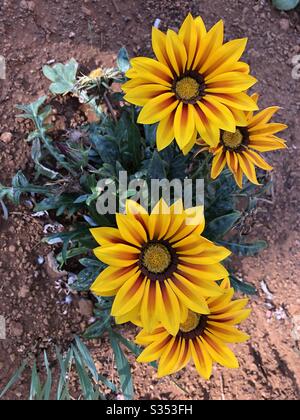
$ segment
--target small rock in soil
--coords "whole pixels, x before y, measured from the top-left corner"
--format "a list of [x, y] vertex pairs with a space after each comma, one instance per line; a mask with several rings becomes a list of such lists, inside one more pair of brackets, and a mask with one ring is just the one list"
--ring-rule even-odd
[[79, 307], [79, 311], [81, 315], [89, 318], [90, 317], [93, 315], [93, 303], [89, 300], [85, 299], [81, 299], [78, 303]]
[[281, 20], [280, 18], [280, 26], [282, 30], [286, 31], [290, 28], [290, 24], [289, 19], [282, 18]]
[[13, 133], [8, 132], [2, 133], [1, 137], [0, 138], [0, 139], [2, 142], [7, 144], [11, 142], [13, 137], [12, 134]]

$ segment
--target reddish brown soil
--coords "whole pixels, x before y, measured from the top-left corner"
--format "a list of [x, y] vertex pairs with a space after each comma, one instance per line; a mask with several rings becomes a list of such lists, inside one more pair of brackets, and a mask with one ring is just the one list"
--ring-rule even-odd
[[[253, 238], [263, 238], [269, 240], [269, 248], [256, 258], [244, 259], [237, 268], [246, 280], [256, 285], [259, 295], [251, 299], [252, 315], [243, 328], [253, 337], [248, 343], [234, 347], [241, 364], [239, 371], [230, 371], [216, 367], [210, 381], [200, 380], [193, 367], [173, 377], [179, 388], [170, 378], [156, 380], [154, 368], [133, 364], [134, 380], [137, 399], [298, 399], [300, 378], [299, 361], [300, 296], [299, 291], [299, 259], [300, 253], [298, 203], [299, 133], [300, 81], [292, 79], [292, 57], [300, 51], [300, 25], [299, 12], [281, 13], [271, 9], [269, 0], [193, 1], [184, 0], [140, 1], [128, 0], [109, 2], [99, 0], [67, 1], [58, 2], [54, 0], [16, 1], [3, 0], [0, 6], [0, 54], [7, 59], [7, 79], [0, 82], [0, 135], [4, 132], [11, 132], [14, 140], [7, 144], [0, 142], [0, 183], [7, 183], [19, 168], [29, 174], [32, 170], [29, 147], [24, 141], [28, 127], [16, 119], [15, 104], [29, 102], [46, 91], [47, 83], [41, 73], [41, 67], [50, 60], [65, 61], [73, 56], [80, 62], [91, 68], [102, 63], [110, 66], [119, 47], [126, 44], [131, 54], [149, 53], [151, 26], [156, 18], [162, 19], [162, 27], [176, 28], [189, 10], [195, 15], [201, 14], [209, 26], [221, 18], [225, 19], [226, 36], [232, 38], [249, 36], [246, 60], [252, 65], [252, 72], [260, 82], [257, 88], [262, 94], [261, 105], [266, 106], [275, 104], [282, 107], [278, 119], [290, 125], [284, 137], [288, 140], [289, 150], [270, 154], [269, 160], [274, 166], [274, 203], [261, 203], [251, 234]], [[88, 320], [89, 305], [79, 305], [76, 298], [70, 306], [58, 304], [61, 297], [55, 287], [55, 279], [37, 261], [37, 256], [48, 255], [49, 249], [40, 243], [46, 221], [33, 219], [30, 209], [14, 209], [8, 223], [0, 220], [1, 249], [0, 258], [0, 315], [4, 315], [7, 321], [8, 339], [0, 342], [0, 390], [24, 357], [31, 359], [43, 349], [52, 349], [56, 343], [63, 348], [67, 347], [74, 333], [80, 334]], [[112, 356], [105, 339], [91, 345], [101, 371], [109, 375], [112, 370]], [[26, 379], [9, 394], [9, 398], [25, 398]], [[269, 302], [259, 283], [263, 280], [274, 296]], [[128, 337], [134, 336], [132, 328], [122, 327]]]

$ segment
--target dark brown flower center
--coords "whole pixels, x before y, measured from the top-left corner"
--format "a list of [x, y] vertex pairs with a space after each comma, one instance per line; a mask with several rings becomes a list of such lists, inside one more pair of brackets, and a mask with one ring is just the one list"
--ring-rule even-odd
[[178, 259], [177, 255], [175, 251], [167, 241], [151, 241], [144, 245], [140, 256], [139, 263], [140, 268], [142, 272], [145, 276], [151, 280], [156, 281], [163, 281], [169, 278], [173, 274], [177, 267]]
[[206, 327], [208, 317], [205, 315], [196, 314], [195, 312], [189, 311], [188, 316], [186, 321], [180, 325], [180, 327], [179, 331], [177, 335], [179, 338], [190, 339], [195, 339], [196, 337], [200, 337], [203, 333]]
[[226, 131], [222, 131], [221, 136], [221, 141], [224, 147], [229, 150], [232, 151], [238, 152], [242, 150], [248, 145], [249, 141], [249, 134], [247, 128], [243, 127], [237, 127], [236, 131], [233, 133]]
[[202, 75], [195, 71], [188, 71], [181, 76], [175, 78], [172, 88], [173, 91], [176, 95], [177, 99], [181, 101], [186, 104], [190, 103], [191, 104], [195, 103], [202, 98], [205, 94], [205, 84], [204, 79]]

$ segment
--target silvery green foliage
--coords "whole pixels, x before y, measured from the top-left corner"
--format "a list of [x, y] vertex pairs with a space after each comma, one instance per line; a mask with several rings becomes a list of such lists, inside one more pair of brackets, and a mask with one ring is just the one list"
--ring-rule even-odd
[[72, 58], [65, 64], [58, 63], [51, 67], [46, 64], [43, 68], [43, 73], [52, 83], [49, 88], [50, 92], [54, 94], [66, 94], [73, 91], [76, 80], [77, 72], [78, 68], [78, 64], [74, 58]]
[[297, 7], [299, 3], [300, 0], [272, 0], [272, 2], [273, 6], [280, 10], [287, 11], [291, 10]]

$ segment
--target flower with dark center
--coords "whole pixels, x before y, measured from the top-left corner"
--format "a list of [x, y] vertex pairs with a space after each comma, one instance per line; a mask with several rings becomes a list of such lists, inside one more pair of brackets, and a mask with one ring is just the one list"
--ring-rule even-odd
[[[285, 141], [277, 136], [277, 133], [287, 128], [286, 124], [276, 123], [269, 123], [272, 116], [278, 111], [278, 107], [274, 106], [265, 109], [255, 114], [252, 112], [247, 112], [236, 114], [238, 125], [235, 132], [222, 131], [220, 141], [217, 147], [208, 147], [203, 140], [197, 141], [201, 148], [196, 154], [206, 150], [210, 151], [214, 155], [212, 163], [211, 176], [214, 179], [218, 177], [226, 165], [232, 173], [236, 181], [241, 189], [243, 185], [243, 173], [253, 183], [259, 185], [256, 175], [255, 166], [267, 171], [269, 171], [273, 169], [263, 158], [259, 153], [286, 148]], [[253, 94], [252, 98], [257, 104], [258, 98], [258, 94]]]
[[208, 31], [201, 17], [193, 18], [190, 13], [177, 33], [169, 29], [166, 34], [154, 27], [152, 33], [152, 45], [156, 58], [137, 57], [131, 60], [131, 67], [125, 75], [130, 79], [122, 87], [125, 94], [125, 100], [142, 108], [137, 121], [142, 124], [151, 124], [158, 123], [157, 134], [157, 147], [159, 151], [166, 147], [175, 139], [180, 149], [186, 154], [191, 150], [195, 143], [198, 135], [210, 146], [216, 146], [219, 141], [220, 130], [224, 130], [234, 133], [237, 124], [236, 115], [241, 111], [252, 111], [258, 109], [256, 103], [244, 92], [255, 83], [256, 79], [249, 74], [249, 66], [240, 60], [246, 46], [247, 39], [238, 39], [223, 44], [224, 22], [220, 21]]
[[211, 375], [213, 362], [217, 362], [223, 366], [230, 368], [238, 368], [238, 362], [234, 354], [227, 345], [227, 343], [237, 343], [246, 341], [249, 336], [237, 329], [234, 325], [239, 323], [248, 317], [251, 311], [250, 309], [244, 309], [249, 299], [244, 299], [232, 300], [234, 292], [230, 287], [229, 278], [222, 280], [221, 287], [223, 294], [217, 297], [207, 299], [210, 314], [205, 315], [196, 313], [189, 310], [184, 321], [180, 325], [179, 331], [175, 334], [171, 334], [161, 325], [150, 333], [143, 329], [136, 338], [136, 343], [146, 347], [138, 358], [139, 362], [149, 363], [158, 360], [158, 376], [160, 377], [177, 372], [185, 367], [192, 359], [199, 374], [207, 380]]
[[95, 255], [103, 262], [109, 265], [99, 276], [91, 287], [92, 292], [99, 296], [115, 296], [111, 314], [116, 317], [117, 324], [129, 321], [134, 322], [138, 320], [147, 331], [151, 331], [160, 323], [171, 333], [176, 334], [179, 330], [180, 323], [185, 320], [188, 309], [201, 314], [209, 314], [206, 298], [212, 296], [218, 296], [223, 293], [216, 282], [227, 275], [227, 270], [219, 263], [231, 253], [222, 246], [217, 246], [201, 236], [204, 226], [203, 206], [185, 210], [180, 200], [170, 207], [161, 200], [150, 214], [134, 201], [127, 200], [127, 214], [116, 214], [117, 228], [100, 227], [90, 230], [100, 246], [94, 250]]

